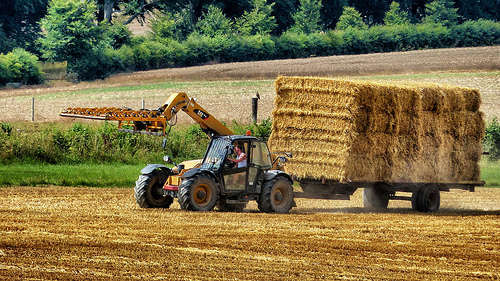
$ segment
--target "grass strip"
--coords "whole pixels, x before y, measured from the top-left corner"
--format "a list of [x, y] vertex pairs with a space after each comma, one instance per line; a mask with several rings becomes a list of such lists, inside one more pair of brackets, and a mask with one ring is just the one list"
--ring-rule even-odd
[[121, 86], [115, 86], [100, 88], [91, 88], [72, 91], [67, 91], [56, 93], [47, 93], [42, 96], [42, 98], [50, 97], [50, 98], [81, 94], [109, 93], [112, 92], [123, 92], [143, 90], [151, 90], [174, 89], [176, 88], [180, 89], [191, 88], [210, 88], [233, 87], [255, 87], [259, 86], [272, 85], [273, 80], [242, 80], [240, 81], [204, 81], [184, 82], [170, 81], [166, 82]]
[[500, 187], [500, 161], [491, 161], [481, 160], [480, 164], [481, 178], [483, 180], [486, 182], [485, 185], [487, 187]]
[[[30, 186], [47, 185], [70, 186], [109, 187], [133, 187], [141, 169], [145, 166], [145, 164], [133, 165], [125, 165], [120, 163], [109, 164], [52, 165], [42, 164], [22, 164], [0, 165], [0, 186]], [[485, 187], [500, 187], [500, 161], [492, 162], [484, 160], [480, 161], [481, 171], [481, 179], [486, 182]]]
[[26, 164], [0, 165], [0, 186], [30, 186], [47, 185], [70, 186], [107, 187], [133, 187], [140, 171], [145, 165], [126, 165], [118, 163], [119, 164], [91, 164], [69, 165]]

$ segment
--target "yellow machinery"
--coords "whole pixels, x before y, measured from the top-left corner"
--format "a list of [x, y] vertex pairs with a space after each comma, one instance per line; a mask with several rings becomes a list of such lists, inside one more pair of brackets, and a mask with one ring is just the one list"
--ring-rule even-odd
[[[134, 110], [126, 108], [107, 107], [97, 108], [68, 108], [59, 114], [63, 117], [88, 119], [97, 120], [101, 120], [118, 121], [118, 126], [120, 130], [133, 133], [149, 134], [154, 135], [167, 135], [166, 129], [176, 124], [176, 114], [182, 110], [198, 123], [203, 131], [210, 137], [232, 135], [233, 132], [210, 114], [198, 104], [194, 98], [189, 98], [186, 93], [181, 92], [170, 96], [163, 106], [155, 110], [144, 109], [140, 110]], [[185, 161], [178, 166], [172, 169], [174, 173], [170, 175], [164, 184], [165, 188], [175, 189], [181, 184], [181, 177], [187, 170], [198, 167], [201, 163], [201, 159]], [[179, 172], [178, 167], [183, 167]], [[127, 130], [125, 127], [133, 128]]]
[[165, 135], [167, 126], [175, 125], [176, 119], [176, 115], [181, 109], [200, 125], [201, 129], [211, 137], [225, 135], [233, 135], [232, 131], [212, 116], [196, 102], [194, 98], [189, 98], [186, 93], [181, 92], [170, 96], [163, 106], [155, 110], [144, 109], [140, 110], [134, 110], [126, 108], [105, 107], [101, 108], [68, 108], [59, 115], [63, 117], [103, 120], [118, 121], [120, 129], [128, 131], [122, 127], [125, 125], [133, 128], [128, 132], [161, 135]]

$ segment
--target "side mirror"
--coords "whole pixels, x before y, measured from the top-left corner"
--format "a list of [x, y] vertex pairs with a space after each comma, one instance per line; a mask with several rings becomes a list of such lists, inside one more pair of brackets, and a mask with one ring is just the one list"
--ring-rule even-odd
[[167, 155], [166, 154], [163, 158], [163, 161], [167, 163], [171, 163], [171, 160], [169, 156]]

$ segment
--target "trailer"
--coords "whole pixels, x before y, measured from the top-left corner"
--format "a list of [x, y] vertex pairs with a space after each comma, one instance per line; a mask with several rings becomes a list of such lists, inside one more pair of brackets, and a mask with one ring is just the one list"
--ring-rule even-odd
[[[374, 209], [386, 209], [390, 200], [396, 200], [411, 201], [411, 205], [413, 210], [421, 212], [434, 212], [439, 210], [440, 204], [440, 191], [448, 192], [452, 189], [459, 189], [474, 192], [476, 187], [485, 185], [485, 181], [473, 182], [467, 182], [447, 183], [448, 182], [437, 183], [393, 182], [395, 183], [381, 182], [355, 182], [343, 183], [325, 180], [321, 181], [308, 179], [295, 179], [300, 185], [303, 191], [294, 193], [294, 198], [320, 199], [329, 200], [350, 200], [350, 196], [359, 188], [363, 188], [363, 203], [365, 208]], [[407, 196], [397, 195], [396, 192], [411, 193]]]

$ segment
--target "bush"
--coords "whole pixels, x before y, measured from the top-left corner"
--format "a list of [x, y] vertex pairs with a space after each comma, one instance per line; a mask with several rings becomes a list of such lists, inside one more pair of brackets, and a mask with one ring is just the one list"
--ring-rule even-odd
[[[275, 49], [275, 43], [269, 35], [255, 35], [251, 36], [241, 36], [234, 38], [228, 46], [229, 61], [244, 61], [261, 60], [265, 60], [273, 58]], [[225, 53], [222, 53], [223, 60], [226, 60]]]
[[156, 163], [160, 162], [163, 155], [167, 154], [171, 156], [177, 161], [182, 161], [190, 159], [197, 159], [202, 157], [209, 141], [207, 137], [196, 124], [185, 128], [174, 128], [168, 136], [166, 150], [162, 150], [162, 138], [154, 136], [134, 134], [120, 132], [115, 124], [107, 123], [100, 126], [85, 125], [77, 122], [67, 129], [57, 124], [50, 124], [40, 130], [33, 131], [15, 130], [8, 123], [3, 123], [0, 127], [0, 163], [10, 163], [19, 162], [61, 164], [100, 163], [116, 163], [135, 164]]
[[500, 44], [500, 23], [494, 21], [481, 19], [476, 21], [467, 21], [460, 25], [454, 26], [451, 33], [454, 35], [455, 44], [457, 47], [472, 46], [477, 46], [496, 45]]
[[251, 133], [251, 135], [261, 139], [265, 141], [267, 141], [271, 133], [271, 130], [272, 122], [270, 118], [266, 118], [259, 123], [243, 125], [238, 123], [239, 122], [233, 121], [232, 125], [233, 131], [236, 135], [245, 135], [249, 130]]
[[[188, 66], [209, 63], [295, 58], [318, 56], [415, 50], [429, 48], [455, 47], [489, 45], [500, 44], [500, 23], [486, 20], [468, 21], [462, 25], [450, 28], [437, 24], [375, 26], [365, 29], [347, 28], [343, 30], [332, 30], [325, 32], [307, 34], [288, 31], [276, 38], [269, 35], [238, 36], [229, 34], [208, 36], [193, 33], [184, 41], [180, 42], [171, 38], [159, 38], [149, 39], [145, 37], [133, 37], [129, 45], [124, 45], [117, 50], [107, 47], [99, 47], [87, 55], [82, 57], [82, 61], [69, 61], [68, 69], [74, 72], [79, 79], [86, 80], [105, 77], [111, 73], [126, 70], [145, 70], [158, 68]], [[0, 82], [5, 81], [4, 77], [10, 74], [5, 60], [0, 55]]]
[[103, 25], [104, 37], [105, 38], [110, 41], [109, 42], [110, 46], [115, 49], [118, 49], [124, 45], [132, 43], [131, 42], [131, 38], [132, 34], [126, 25], [124, 25], [120, 23], [116, 23], [112, 25], [106, 24]]
[[483, 141], [485, 149], [485, 151], [489, 152], [488, 160], [495, 161], [500, 159], [500, 123], [496, 117], [495, 116], [486, 129], [485, 136]]
[[87, 55], [82, 57], [81, 59], [68, 61], [67, 71], [69, 75], [67, 77], [72, 77], [78, 80], [83, 80], [104, 79], [113, 73], [125, 70], [127, 68], [121, 58], [119, 50], [114, 50], [110, 48], [95, 48], [87, 52]]
[[3, 85], [10, 82], [16, 82], [26, 84], [38, 84], [44, 81], [43, 80], [40, 64], [37, 57], [21, 48], [17, 48], [5, 55], [0, 54], [0, 84]]

